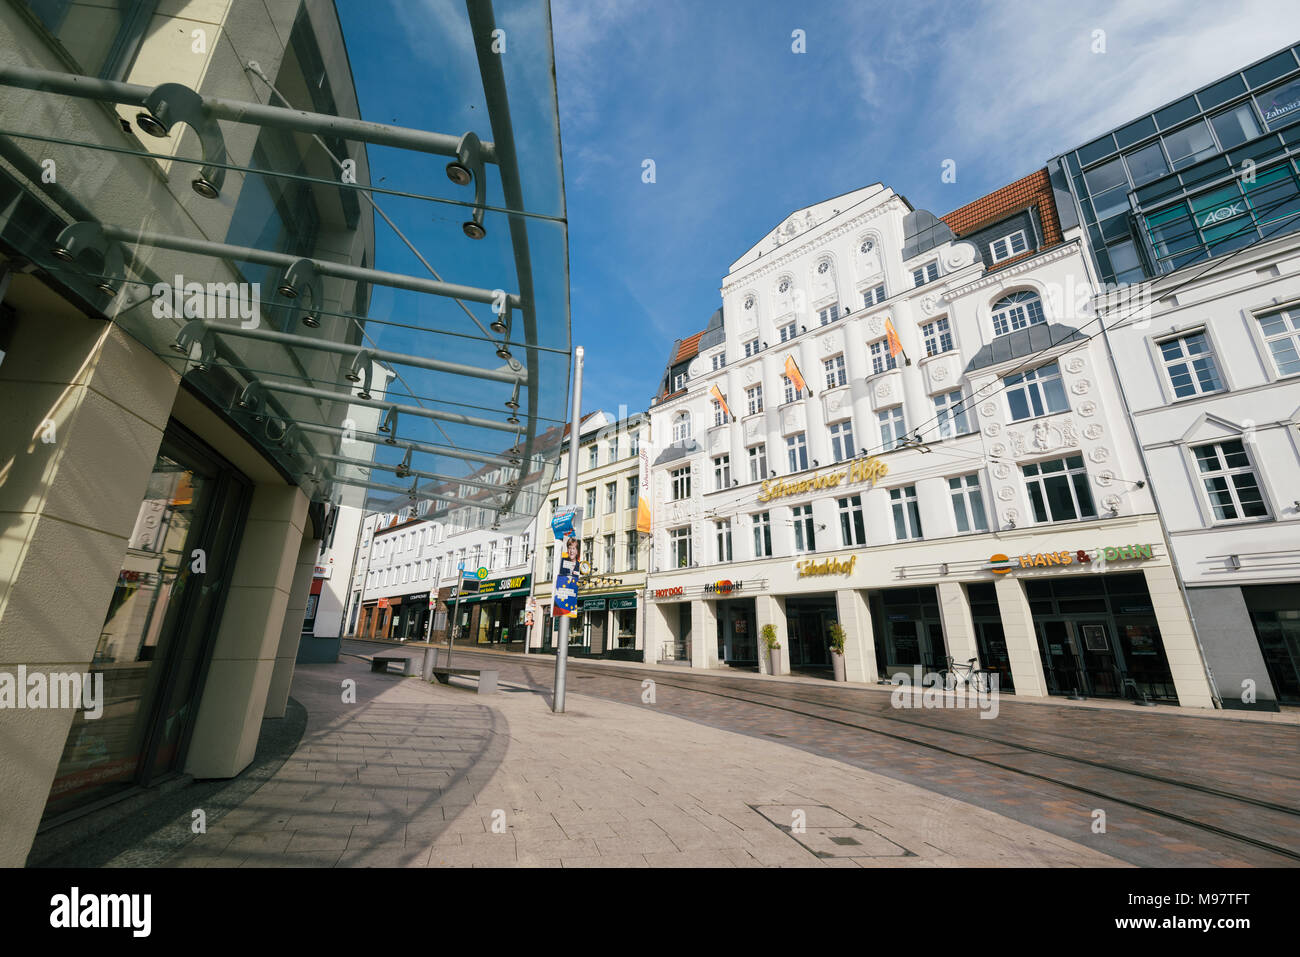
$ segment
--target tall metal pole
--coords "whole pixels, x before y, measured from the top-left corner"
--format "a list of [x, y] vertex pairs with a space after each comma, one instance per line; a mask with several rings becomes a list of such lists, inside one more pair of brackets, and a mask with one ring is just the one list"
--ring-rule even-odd
[[[572, 506], [576, 504], [577, 488], [577, 466], [580, 436], [582, 379], [584, 350], [582, 346], [577, 346], [574, 351], [574, 387], [570, 428], [566, 504]], [[564, 713], [565, 704], [567, 653], [570, 623], [570, 616], [563, 616], [560, 620], [556, 663], [553, 713]], [[575, 537], [581, 538], [581, 528], [575, 528]]]

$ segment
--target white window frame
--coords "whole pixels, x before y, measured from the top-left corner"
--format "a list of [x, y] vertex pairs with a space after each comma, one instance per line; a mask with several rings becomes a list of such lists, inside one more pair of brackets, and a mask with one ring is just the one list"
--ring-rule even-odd
[[937, 260], [932, 260], [912, 270], [912, 276], [914, 284], [914, 288], [918, 288], [924, 285], [937, 280], [939, 276]]
[[597, 491], [595, 486], [585, 489], [586, 507], [585, 517], [592, 518], [596, 517]]
[[[1258, 334], [1264, 350], [1272, 363], [1272, 370], [1276, 378], [1288, 378], [1300, 374], [1300, 305], [1294, 305], [1288, 308], [1268, 310], [1255, 315], [1254, 332]], [[1283, 372], [1273, 347], [1274, 342], [1279, 344], [1289, 343], [1297, 357], [1296, 366], [1291, 372]], [[1281, 317], [1285, 331], [1269, 334], [1264, 327], [1264, 320]]]
[[777, 328], [779, 341], [782, 342], [790, 341], [798, 335], [797, 328], [797, 322], [793, 320]]
[[[982, 483], [978, 471], [948, 478], [950, 501], [953, 510], [954, 526], [958, 534], [974, 534], [985, 533], [990, 530], [988, 519], [989, 511], [984, 499]], [[978, 514], [982, 515], [982, 528], [976, 521], [975, 503], [978, 503]], [[964, 529], [961, 526], [964, 519], [968, 527]]]
[[676, 373], [673, 380], [674, 384], [673, 393], [682, 391], [685, 387], [688, 378], [686, 372]]
[[887, 297], [885, 284], [881, 283], [869, 289], [862, 290], [863, 302], [864, 308], [869, 308], [884, 301]]
[[759, 558], [771, 557], [773, 553], [771, 537], [770, 511], [766, 511], [758, 513], [754, 513], [750, 516], [753, 533], [754, 557]]
[[[1246, 442], [1241, 438], [1224, 438], [1213, 442], [1203, 442], [1188, 446], [1188, 453], [1197, 482], [1206, 517], [1212, 525], [1232, 525], [1270, 520], [1272, 513], [1261, 474]], [[1239, 490], [1232, 477], [1248, 474], [1253, 481], [1264, 513], [1260, 515], [1245, 515]], [[1222, 478], [1234, 509], [1237, 513], [1236, 517], [1225, 518], [1218, 515], [1207, 481], [1214, 478]], [[1239, 445], [1247, 463], [1243, 466], [1232, 466], [1227, 463], [1227, 452], [1222, 448], [1225, 443], [1235, 443]], [[1213, 447], [1219, 468], [1211, 471], [1203, 471], [1197, 450]]]
[[954, 349], [954, 342], [950, 323], [948, 317], [943, 316], [920, 326], [927, 357], [943, 354]]
[[714, 427], [718, 427], [727, 424], [727, 418], [721, 403], [715, 399], [712, 402], [712, 407]]
[[889, 353], [888, 339], [882, 339], [869, 343], [869, 351], [872, 359], [873, 375], [878, 375], [897, 368], [897, 357]]
[[[1170, 402], [1226, 391], [1226, 386], [1218, 362], [1214, 343], [1207, 328], [1199, 327], [1153, 340], [1158, 359], [1163, 368]], [[1203, 384], [1200, 370], [1194, 367], [1196, 362], [1207, 362], [1217, 385], [1208, 389]], [[1174, 372], [1177, 366], [1182, 366], [1182, 374], [1186, 375], [1192, 391], [1179, 395]], [[1188, 340], [1198, 337], [1205, 343], [1205, 351], [1193, 354], [1189, 350]], [[1171, 357], [1166, 352], [1166, 346], [1178, 345], [1178, 354]]]
[[717, 550], [716, 562], [721, 563], [729, 563], [733, 561], [732, 536], [732, 523], [730, 519], [715, 520], [715, 539]]
[[782, 377], [784, 393], [784, 402], [788, 404], [792, 402], [801, 400], [805, 397], [802, 389], [795, 389], [793, 382], [789, 377], [783, 374]]
[[691, 471], [690, 466], [669, 471], [671, 495], [671, 500], [678, 501], [689, 499], [691, 495]]
[[711, 359], [712, 366], [712, 370], [715, 371], [719, 370], [725, 367], [725, 351], [714, 354]]
[[715, 485], [715, 490], [721, 490], [731, 486], [731, 474], [729, 453], [713, 457]]
[[613, 514], [617, 512], [617, 482], [609, 482], [605, 484], [605, 514]]
[[[894, 531], [894, 541], [913, 541], [923, 538], [918, 499], [915, 485], [897, 487], [889, 490]], [[902, 521], [902, 533], [900, 533], [900, 517]]]
[[847, 461], [855, 457], [854, 438], [851, 419], [847, 419], [840, 422], [832, 423], [829, 427], [833, 462]]
[[[1046, 312], [1041, 296], [1034, 290], [1021, 289], [999, 298], [993, 305], [991, 312], [991, 322], [994, 338], [1007, 335], [1016, 331], [1047, 322]], [[1031, 305], [1037, 303], [1036, 313], [1031, 309]]]
[[[1028, 251], [1029, 247], [1024, 230], [1021, 229], [1006, 235], [990, 243], [990, 253], [993, 263], [997, 263]], [[1019, 237], [1020, 249], [1015, 249], [1015, 239]], [[999, 253], [998, 247], [1001, 243], [1003, 247], [1003, 252]]]
[[833, 303], [818, 310], [819, 324], [823, 326], [827, 325], [841, 318], [843, 314], [838, 303]]
[[748, 408], [748, 414], [753, 415], [763, 412], [763, 385], [760, 383], [745, 389]]
[[837, 499], [837, 503], [840, 521], [841, 541], [842, 547], [854, 547], [866, 545], [865, 521], [860, 493]]
[[791, 514], [794, 537], [794, 550], [797, 555], [816, 552], [815, 531], [815, 522], [811, 502], [801, 505], [791, 507]]
[[684, 410], [675, 415], [672, 425], [673, 442], [681, 442], [690, 439], [692, 434], [691, 428], [692, 426], [690, 413]]
[[672, 568], [690, 567], [693, 561], [691, 537], [689, 525], [669, 529], [669, 552]]
[[823, 360], [823, 364], [826, 377], [826, 389], [832, 389], [846, 385], [847, 377], [844, 354], [841, 353]]
[[902, 404], [879, 410], [877, 415], [880, 431], [882, 446], [886, 451], [898, 448], [902, 446], [907, 437], [906, 420]]
[[[932, 399], [935, 407], [935, 420], [941, 439], [953, 438], [970, 434], [975, 431], [973, 401], [967, 399], [962, 390], [958, 389], [933, 395]], [[960, 411], [954, 411], [954, 406], [961, 406]]]
[[[1009, 422], [1021, 422], [1070, 411], [1071, 407], [1058, 359], [1033, 368], [1016, 372], [1002, 377], [1003, 386]], [[1024, 392], [1029, 415], [1016, 417], [1011, 402], [1012, 393]], [[1063, 407], [1054, 409], [1050, 407], [1048, 397], [1053, 394], [1044, 387], [1053, 382], [1059, 383], [1061, 397], [1064, 403]], [[1032, 399], [1036, 395], [1043, 411], [1039, 412], [1034, 411], [1036, 405]], [[1020, 381], [1014, 384], [1007, 381], [1010, 375], [1020, 376]], [[1050, 368], [1055, 370], [1045, 375], [1039, 374]]]
[[766, 450], [766, 443], [760, 443], [747, 448], [751, 482], [756, 482], [767, 478], [768, 472]]
[[744, 355], [747, 358], [757, 354], [760, 350], [759, 339], [756, 337], [745, 342], [743, 347]]
[[802, 472], [808, 468], [808, 454], [806, 433], [799, 432], [786, 437], [787, 459], [790, 473]]
[[[1096, 498], [1092, 493], [1091, 480], [1082, 454], [1072, 454], [1021, 464], [1021, 475], [1026, 487], [1026, 494], [1030, 513], [1035, 523], [1043, 525], [1094, 519], [1098, 517]], [[1075, 515], [1058, 518], [1052, 516], [1045, 479], [1064, 475], [1067, 479], [1067, 486], [1070, 491]], [[1034, 511], [1034, 499], [1030, 486], [1037, 486], [1044, 506], [1045, 518], [1040, 520]], [[1085, 514], [1079, 496], [1080, 483], [1087, 492], [1092, 509], [1091, 514]], [[1045, 473], [1042, 466], [1059, 461], [1063, 466], [1062, 470]], [[1035, 475], [1026, 474], [1029, 468], [1038, 469]], [[1082, 476], [1082, 483], [1076, 481], [1076, 476]], [[1071, 464], [1072, 459], [1079, 464]]]

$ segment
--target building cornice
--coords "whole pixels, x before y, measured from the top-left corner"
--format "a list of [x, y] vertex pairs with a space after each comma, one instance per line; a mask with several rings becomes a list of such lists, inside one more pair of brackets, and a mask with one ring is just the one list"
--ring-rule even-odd
[[1001, 269], [986, 271], [977, 278], [960, 285], [946, 289], [942, 298], [950, 302], [957, 298], [997, 285], [1004, 284], [1008, 277], [1019, 276], [1049, 263], [1063, 259], [1071, 255], [1082, 254], [1081, 242], [1078, 238], [1057, 244], [1037, 255]]

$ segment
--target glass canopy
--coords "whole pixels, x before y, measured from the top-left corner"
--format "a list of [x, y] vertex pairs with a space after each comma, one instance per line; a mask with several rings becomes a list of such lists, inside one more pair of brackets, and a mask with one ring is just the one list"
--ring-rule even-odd
[[162, 13], [175, 5], [123, 0], [95, 44], [72, 22], [83, 6], [25, 0], [0, 22], [0, 249], [11, 266], [36, 273], [89, 313], [117, 324], [172, 366], [314, 499], [379, 511], [479, 509], [466, 523], [521, 527], [535, 516], [554, 473], [566, 414], [570, 354], [567, 237], [549, 5], [543, 0], [472, 0], [417, 4], [388, 0], [360, 4], [286, 0], [231, 5], [227, 21], [207, 24]]

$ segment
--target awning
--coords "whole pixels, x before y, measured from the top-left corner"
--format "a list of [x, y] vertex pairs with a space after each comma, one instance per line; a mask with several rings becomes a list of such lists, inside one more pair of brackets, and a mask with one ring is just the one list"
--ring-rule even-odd
[[[163, 44], [193, 21], [156, 12], [121, 83], [74, 72], [69, 56], [55, 57], [36, 20], [8, 17], [0, 28], [0, 48], [24, 52], [0, 67], [0, 206], [21, 214], [0, 218], [0, 255], [21, 262], [91, 314], [116, 323], [170, 366], [314, 501], [430, 516], [470, 508], [468, 525], [523, 529], [535, 516], [552, 481], [564, 426], [571, 350], [566, 222], [549, 6], [544, 0], [468, 0], [438, 4], [438, 14], [404, 3], [298, 5], [283, 56], [239, 63], [224, 30], [208, 58], [187, 52], [170, 76]], [[397, 88], [418, 91], [419, 130], [390, 123]], [[348, 51], [367, 71], [349, 74]]]

